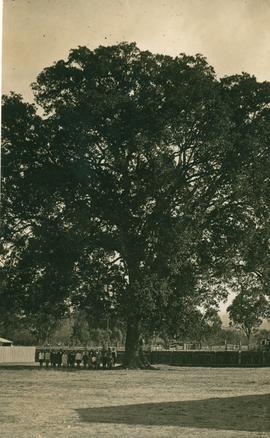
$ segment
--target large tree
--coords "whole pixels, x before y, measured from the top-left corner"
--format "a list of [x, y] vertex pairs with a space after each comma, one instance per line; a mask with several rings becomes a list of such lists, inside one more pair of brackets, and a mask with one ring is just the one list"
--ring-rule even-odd
[[[16, 312], [34, 313], [47, 305], [59, 315], [70, 305], [77, 305], [97, 315], [117, 314], [127, 322], [125, 366], [140, 366], [140, 336], [167, 323], [174, 314], [184, 315], [187, 306], [201, 306], [203, 301], [215, 301], [217, 290], [213, 285], [223, 281], [241, 257], [244, 237], [254, 225], [254, 215], [247, 208], [253, 201], [249, 198], [242, 199], [241, 192], [249, 175], [250, 157], [260, 153], [255, 130], [246, 131], [245, 124], [253, 125], [266, 109], [268, 84], [260, 84], [247, 75], [218, 81], [213, 70], [202, 56], [180, 55], [174, 58], [139, 50], [135, 44], [121, 44], [110, 47], [100, 47], [93, 51], [83, 46], [71, 51], [66, 61], [61, 60], [41, 72], [33, 86], [37, 103], [45, 113], [40, 117], [34, 106], [23, 102], [19, 96], [13, 94], [4, 98], [3, 117], [3, 157], [4, 261], [4, 303]], [[242, 117], [236, 112], [240, 101], [244, 108]], [[256, 90], [248, 85], [250, 80], [256, 84]], [[255, 114], [249, 120], [245, 114]], [[256, 93], [256, 104], [251, 100]]]

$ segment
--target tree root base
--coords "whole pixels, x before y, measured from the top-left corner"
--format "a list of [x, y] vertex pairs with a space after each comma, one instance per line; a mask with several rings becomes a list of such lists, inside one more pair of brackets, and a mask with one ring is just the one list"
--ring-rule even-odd
[[133, 358], [129, 361], [125, 361], [121, 367], [123, 369], [133, 369], [152, 370], [157, 370], [157, 368], [152, 365], [145, 356], [141, 357], [137, 357]]

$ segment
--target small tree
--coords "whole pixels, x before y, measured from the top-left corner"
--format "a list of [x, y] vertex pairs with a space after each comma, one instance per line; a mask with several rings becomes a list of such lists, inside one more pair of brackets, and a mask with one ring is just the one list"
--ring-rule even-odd
[[88, 345], [87, 344], [90, 340], [90, 335], [89, 326], [86, 317], [85, 312], [81, 311], [82, 312], [77, 312], [74, 316], [74, 321], [72, 331], [72, 340], [76, 343], [80, 343], [84, 345]]
[[264, 345], [265, 345], [265, 340], [268, 344], [268, 340], [270, 340], [270, 330], [265, 329], [261, 329], [256, 333], [256, 337], [255, 337], [257, 344], [260, 348]]
[[115, 344], [116, 347], [123, 344], [124, 337], [122, 332], [120, 328], [114, 327], [112, 331], [111, 341]]
[[67, 317], [60, 321], [59, 327], [57, 327], [55, 331], [51, 337], [51, 340], [52, 344], [57, 344], [68, 345], [70, 342], [71, 337], [72, 339], [73, 327], [73, 321], [71, 317], [67, 315]]
[[242, 284], [240, 293], [236, 297], [231, 304], [227, 309], [232, 326], [233, 325], [242, 329], [245, 334], [247, 338], [249, 348], [251, 334], [252, 335], [261, 324], [263, 318], [267, 318], [270, 314], [269, 303], [265, 296], [261, 291], [257, 289], [255, 285], [251, 283], [250, 287], [247, 284], [245, 289]]
[[47, 343], [51, 341], [51, 337], [59, 325], [60, 321], [55, 315], [43, 312], [41, 312], [26, 318], [26, 322], [30, 331], [35, 337], [39, 345]]
[[201, 347], [203, 341], [205, 341], [209, 342], [211, 338], [215, 336], [220, 332], [222, 324], [221, 320], [216, 309], [210, 308], [203, 313], [200, 314], [202, 315], [198, 318], [197, 325], [197, 331], [195, 339], [199, 340], [200, 346]]

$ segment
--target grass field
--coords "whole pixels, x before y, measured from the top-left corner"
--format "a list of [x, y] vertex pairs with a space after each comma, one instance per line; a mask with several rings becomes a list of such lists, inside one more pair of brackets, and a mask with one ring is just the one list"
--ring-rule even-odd
[[156, 438], [171, 437], [200, 438], [233, 437], [238, 438], [261, 437], [270, 437], [270, 368], [240, 369], [182, 368], [162, 367], [156, 371], [126, 371], [122, 370], [104, 371], [74, 371], [27, 369], [0, 369], [0, 438], [63, 437], [100, 437], [104, 438], [121, 437]]

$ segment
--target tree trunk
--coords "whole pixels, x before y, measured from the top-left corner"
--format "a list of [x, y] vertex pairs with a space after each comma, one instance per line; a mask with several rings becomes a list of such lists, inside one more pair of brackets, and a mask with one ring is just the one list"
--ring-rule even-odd
[[142, 369], [151, 368], [151, 365], [144, 355], [142, 345], [142, 335], [139, 320], [139, 314], [136, 295], [137, 295], [137, 291], [140, 286], [140, 281], [139, 261], [136, 257], [136, 251], [129, 251], [126, 259], [128, 268], [129, 282], [128, 304], [127, 313], [127, 329], [125, 347], [125, 354], [123, 364], [123, 368], [138, 369]]
[[134, 321], [128, 321], [127, 328], [126, 340], [125, 345], [125, 349], [124, 364], [123, 362], [124, 367], [131, 368], [138, 368], [140, 364], [139, 351], [139, 333], [138, 324], [137, 322], [133, 320]]
[[152, 369], [151, 365], [148, 360], [145, 356], [143, 352], [142, 345], [142, 341], [141, 334], [139, 328], [139, 324], [136, 320], [132, 319], [131, 321], [128, 321], [127, 328], [127, 332], [125, 346], [125, 353], [123, 365], [124, 368], [135, 369]]
[[250, 343], [251, 333], [248, 333], [247, 336], [247, 349], [249, 352], [250, 348]]

